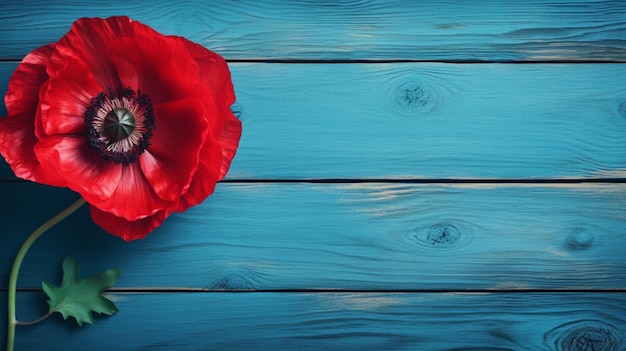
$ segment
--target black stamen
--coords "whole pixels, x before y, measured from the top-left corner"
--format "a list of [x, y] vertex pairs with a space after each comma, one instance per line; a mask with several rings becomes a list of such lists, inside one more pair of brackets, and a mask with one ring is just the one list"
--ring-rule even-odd
[[[91, 99], [91, 103], [85, 112], [84, 116], [87, 140], [90, 147], [96, 151], [99, 156], [106, 160], [127, 165], [137, 160], [142, 153], [150, 146], [149, 140], [155, 127], [153, 109], [149, 97], [139, 91], [135, 93], [131, 88], [123, 88], [116, 92], [108, 88], [108, 95], [104, 91]], [[138, 115], [133, 115], [134, 110]]]

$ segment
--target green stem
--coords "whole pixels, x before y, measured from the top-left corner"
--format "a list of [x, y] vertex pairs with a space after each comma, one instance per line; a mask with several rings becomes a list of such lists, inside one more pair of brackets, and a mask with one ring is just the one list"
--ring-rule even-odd
[[57, 311], [55, 310], [49, 312], [43, 316], [35, 320], [27, 322], [16, 321], [16, 326], [28, 326], [37, 324], [41, 322], [53, 314], [53, 313]]
[[15, 334], [15, 329], [17, 324], [16, 313], [16, 294], [18, 274], [23, 260], [29, 249], [38, 238], [49, 229], [66, 218], [82, 206], [86, 202], [82, 197], [64, 210], [53, 217], [35, 230], [26, 240], [22, 245], [15, 258], [10, 275], [8, 291], [8, 322], [7, 345], [7, 351], [12, 351], [14, 346]]

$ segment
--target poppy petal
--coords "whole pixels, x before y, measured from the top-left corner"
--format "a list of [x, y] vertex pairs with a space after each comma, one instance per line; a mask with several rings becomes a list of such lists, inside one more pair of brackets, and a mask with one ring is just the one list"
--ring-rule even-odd
[[43, 132], [48, 135], [83, 133], [85, 129], [84, 119], [84, 115], [91, 102], [91, 99], [98, 95], [103, 89], [96, 82], [85, 65], [81, 62], [76, 60], [69, 60], [63, 68], [57, 72], [56, 77], [51, 77], [48, 83], [46, 92], [42, 98], [41, 103], [41, 123]]
[[[242, 123], [232, 115], [227, 117], [220, 135], [219, 139], [222, 149], [222, 162], [220, 170], [220, 174], [218, 180], [222, 180], [226, 175], [230, 167], [232, 159], [234, 158], [242, 133]], [[229, 109], [228, 113], [230, 113]]]
[[116, 71], [111, 61], [111, 48], [115, 46], [120, 38], [136, 35], [143, 35], [156, 36], [161, 35], [149, 27], [124, 16], [103, 19], [97, 18], [81, 18], [74, 22], [69, 32], [57, 42], [58, 55], [53, 56], [53, 64], [50, 69], [59, 68], [68, 57], [80, 60], [92, 70], [93, 75], [101, 86], [113, 88], [121, 86]]
[[[103, 167], [101, 173], [97, 174], [98, 178], [90, 179], [90, 182], [83, 182], [90, 174], [81, 174], [75, 183], [68, 183], [68, 187], [82, 195], [88, 203], [104, 211], [127, 220], [132, 221], [150, 216], [172, 205], [159, 199], [147, 182], [137, 163], [123, 166], [105, 162], [110, 167]], [[57, 155], [50, 154], [57, 157], [57, 163], [60, 153], [65, 158], [69, 158], [67, 154], [70, 149], [77, 149], [66, 144], [72, 144], [66, 140], [75, 138], [64, 138], [63, 142], [57, 143], [64, 145], [58, 147]], [[68, 175], [78, 174], [82, 170], [97, 173], [98, 167], [91, 166], [70, 168], [73, 173], [68, 172]], [[108, 198], [97, 197], [105, 190], [110, 191], [111, 186], [115, 186]], [[71, 167], [71, 163], [65, 161], [65, 164]], [[72, 152], [77, 155], [81, 152]], [[75, 164], [81, 164], [78, 160]], [[82, 157], [79, 154], [76, 158]], [[94, 192], [99, 189], [99, 193]]]
[[17, 177], [48, 185], [61, 187], [66, 186], [65, 180], [56, 173], [44, 171], [36, 157], [33, 149], [38, 140], [35, 134], [35, 118], [39, 101], [39, 89], [48, 78], [46, 73], [45, 66], [54, 47], [53, 45], [47, 45], [34, 50], [24, 57], [11, 77], [5, 99], [8, 115], [0, 119], [0, 152], [12, 169]]
[[219, 102], [220, 113], [215, 118], [218, 122], [215, 129], [215, 136], [220, 142], [222, 146], [223, 160], [220, 173], [219, 180], [223, 179], [228, 171], [231, 162], [234, 157], [241, 136], [242, 128], [241, 123], [233, 114], [230, 109], [231, 105], [235, 102], [235, 96], [231, 80], [230, 72], [226, 62], [220, 55], [210, 51], [198, 44], [185, 40], [185, 43], [192, 57], [199, 64], [201, 73], [200, 77], [205, 85], [210, 91], [215, 101]]
[[220, 148], [216, 141], [209, 137], [204, 147], [200, 157], [200, 161], [196, 175], [191, 182], [187, 192], [182, 195], [177, 206], [176, 211], [181, 212], [192, 206], [196, 205], [200, 203], [213, 193], [220, 174], [220, 168], [222, 160]]
[[214, 191], [215, 182], [224, 178], [229, 168], [239, 142], [241, 134], [241, 122], [232, 114], [230, 107], [235, 100], [235, 96], [231, 80], [231, 75], [225, 60], [219, 55], [208, 50], [204, 47], [182, 38], [192, 57], [200, 68], [200, 78], [212, 97], [210, 103], [215, 105], [218, 111], [209, 118], [212, 125], [212, 137], [205, 143], [198, 172], [206, 176], [194, 178], [188, 191], [181, 198], [177, 211], [182, 211], [201, 202]]
[[100, 210], [94, 206], [90, 206], [90, 212], [94, 222], [106, 231], [121, 238], [126, 241], [131, 241], [145, 238], [145, 236], [161, 224], [167, 216], [166, 211], [160, 211], [150, 216], [140, 219], [134, 221], [130, 221], [107, 212]]
[[56, 172], [44, 170], [34, 152], [34, 146], [38, 143], [38, 139], [34, 135], [34, 126], [29, 115], [13, 115], [0, 119], [0, 152], [11, 168], [17, 177], [28, 180], [48, 185], [63, 187], [67, 186], [65, 180]]
[[122, 166], [103, 160], [92, 151], [83, 137], [59, 136], [52, 136], [42, 139], [35, 147], [35, 153], [45, 169], [52, 169], [63, 175], [69, 188], [79, 193], [90, 203], [110, 198], [114, 193], [122, 179]]
[[116, 74], [119, 78], [122, 87], [129, 87], [135, 91], [139, 90], [150, 97], [152, 103], [156, 105], [161, 103], [179, 100], [191, 96], [197, 96], [203, 99], [212, 99], [199, 78], [200, 73], [196, 63], [191, 57], [185, 45], [175, 38], [170, 37], [140, 36], [134, 36], [118, 39], [111, 48], [110, 57], [117, 70]]
[[154, 109], [154, 114], [158, 120], [158, 124], [150, 140], [151, 145], [139, 159], [142, 171], [155, 192], [163, 199], [169, 201], [177, 201], [181, 194], [185, 192], [198, 166], [199, 158], [199, 152], [208, 134], [206, 121], [203, 115], [205, 112], [203, 106], [194, 98], [187, 98], [178, 101], [156, 105]]
[[9, 80], [8, 89], [4, 98], [7, 109], [8, 115], [26, 114], [30, 115], [34, 118], [39, 101], [39, 90], [41, 86], [48, 78], [46, 71], [46, 66], [54, 49], [54, 44], [40, 47], [34, 50], [24, 57]]
[[219, 101], [222, 101], [229, 106], [235, 101], [235, 96], [232, 85], [230, 71], [226, 62], [221, 56], [199, 45], [181, 37], [191, 56], [200, 68], [200, 78], [203, 82], [205, 86], [211, 90], [212, 96], [220, 96]]
[[200, 203], [213, 193], [216, 183], [224, 178], [229, 168], [239, 142], [242, 129], [240, 121], [234, 117], [228, 118], [224, 126], [219, 143], [209, 136], [203, 148], [197, 173], [203, 175], [194, 177], [187, 192], [181, 197], [176, 211], [181, 212], [192, 206], [196, 205]]
[[141, 170], [139, 163], [135, 162], [125, 166], [121, 166], [122, 173], [116, 188], [109, 198], [105, 199], [86, 199], [89, 203], [98, 208], [119, 217], [125, 218], [126, 220], [133, 221], [150, 216], [160, 211], [172, 206], [172, 203], [161, 199], [154, 191]]

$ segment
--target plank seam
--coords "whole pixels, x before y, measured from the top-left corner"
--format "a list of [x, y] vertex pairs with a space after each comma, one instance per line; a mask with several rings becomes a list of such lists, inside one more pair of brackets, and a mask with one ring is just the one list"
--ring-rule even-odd
[[[292, 179], [271, 179], [226, 179], [219, 182], [226, 184], [236, 184], [277, 183], [330, 184], [350, 184], [373, 183], [423, 184], [539, 184], [561, 184], [616, 183], [621, 184], [626, 183], [626, 178], [567, 178], [563, 179], [557, 178], [553, 179], [543, 178], [499, 178], [495, 179], [483, 178], [406, 178], [399, 179], [397, 178], [326, 178]], [[31, 183], [30, 181], [14, 178], [16, 179], [0, 179], [0, 184], [5, 183]]]
[[[250, 63], [283, 64], [382, 64], [405, 63], [431, 63], [454, 64], [548, 64], [621, 64], [626, 63], [626, 60], [604, 60], [600, 59], [594, 60], [578, 60], [574, 59], [562, 60], [488, 60], [474, 59], [470, 60], [466, 59], [435, 60], [421, 59], [289, 59], [224, 59], [229, 63]], [[0, 58], [0, 63], [18, 63], [23, 59], [18, 57], [12, 58]]]
[[[393, 290], [389, 289], [260, 289], [246, 290], [224, 289], [186, 288], [112, 288], [106, 290], [106, 292], [115, 293], [382, 293], [408, 293], [423, 294], [446, 293], [461, 293], [474, 294], [483, 293], [514, 294], [545, 293], [570, 293], [574, 294], [585, 293], [611, 293], [622, 294], [626, 293], [626, 288], [606, 289], [397, 289]], [[42, 289], [32, 288], [19, 288], [16, 292], [42, 292]], [[4, 287], [0, 292], [7, 292]]]
[[539, 178], [535, 179], [531, 178], [512, 178], [508, 179], [504, 178], [493, 179], [477, 178], [463, 178], [459, 179], [451, 178], [408, 178], [404, 179], [392, 178], [313, 178], [309, 179], [230, 179], [222, 180], [221, 183], [233, 184], [240, 183], [307, 183], [336, 184], [369, 183], [431, 184], [573, 184], [596, 183], [626, 183], [626, 178], [579, 178], [553, 179]]
[[405, 63], [433, 63], [456, 64], [605, 64], [626, 63], [626, 60], [603, 60], [599, 59], [595, 60], [577, 60], [573, 59], [565, 60], [496, 60], [466, 59], [435, 60], [421, 59], [225, 59], [229, 63], [260, 63], [283, 64], [382, 64]]

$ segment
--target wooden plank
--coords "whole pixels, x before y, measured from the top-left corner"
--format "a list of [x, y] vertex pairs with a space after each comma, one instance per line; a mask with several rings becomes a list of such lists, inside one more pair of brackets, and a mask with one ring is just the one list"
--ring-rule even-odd
[[[220, 184], [216, 193], [202, 204], [181, 214], [175, 214], [145, 240], [127, 243], [104, 233], [91, 222], [86, 207], [48, 233], [35, 244], [25, 261], [19, 283], [21, 288], [39, 288], [42, 280], [57, 282], [60, 278], [60, 264], [65, 254], [73, 254], [81, 264], [85, 276], [110, 268], [123, 268], [118, 286], [133, 288], [187, 288], [217, 290], [331, 289], [430, 290], [626, 289], [626, 257], [623, 253], [626, 246], [626, 184], [537, 185], [533, 186], [462, 184], [425, 185], [365, 183], [361, 184]], [[3, 199], [0, 203], [0, 286], [5, 287], [13, 256], [29, 231], [72, 202], [76, 196], [72, 192], [26, 183], [0, 184]]]
[[333, 1], [304, 2], [291, 0], [275, 1], [215, 1], [203, 3], [154, 0], [148, 5], [138, 0], [107, 4], [94, 0], [80, 2], [30, 0], [25, 2], [3, 2], [0, 23], [3, 39], [0, 45], [0, 59], [17, 59], [36, 47], [57, 40], [68, 30], [72, 21], [79, 17], [125, 15], [147, 23], [163, 33], [185, 36], [215, 50], [229, 59], [244, 60], [294, 60], [397, 60], [508, 61], [531, 60], [550, 61], [575, 60], [626, 61], [626, 4], [619, 1], [604, 1], [534, 0], [506, 2], [492, 0], [468, 3], [462, 0], [448, 1]]
[[[622, 293], [464, 294], [409, 294], [339, 293], [172, 293], [110, 294], [121, 310], [116, 316], [97, 318], [94, 325], [78, 328], [72, 320], [64, 322], [59, 315], [45, 321], [41, 326], [18, 328], [16, 350], [40, 349], [44, 344], [47, 349], [72, 350], [314, 350], [550, 350], [562, 351], [623, 350], [626, 333], [626, 295]], [[40, 293], [23, 293], [18, 296], [18, 317], [35, 318], [46, 312], [45, 296]], [[5, 322], [3, 318], [0, 322], [0, 336], [5, 334]], [[4, 304], [0, 304], [0, 313], [6, 313]]]
[[[626, 76], [626, 64], [527, 65], [439, 64], [231, 64], [238, 100], [235, 107], [243, 123], [243, 136], [228, 179], [385, 178], [603, 178], [626, 177], [626, 86], [620, 78]], [[16, 66], [12, 63], [1, 63], [1, 75], [5, 79]], [[3, 177], [13, 177], [5, 165]]]
[[328, 177], [437, 178], [541, 178], [623, 176], [626, 168], [626, 88], [616, 76], [626, 76], [626, 65], [466, 65], [432, 64], [330, 65], [232, 65], [244, 129], [240, 151], [234, 162], [230, 178], [324, 178]]

